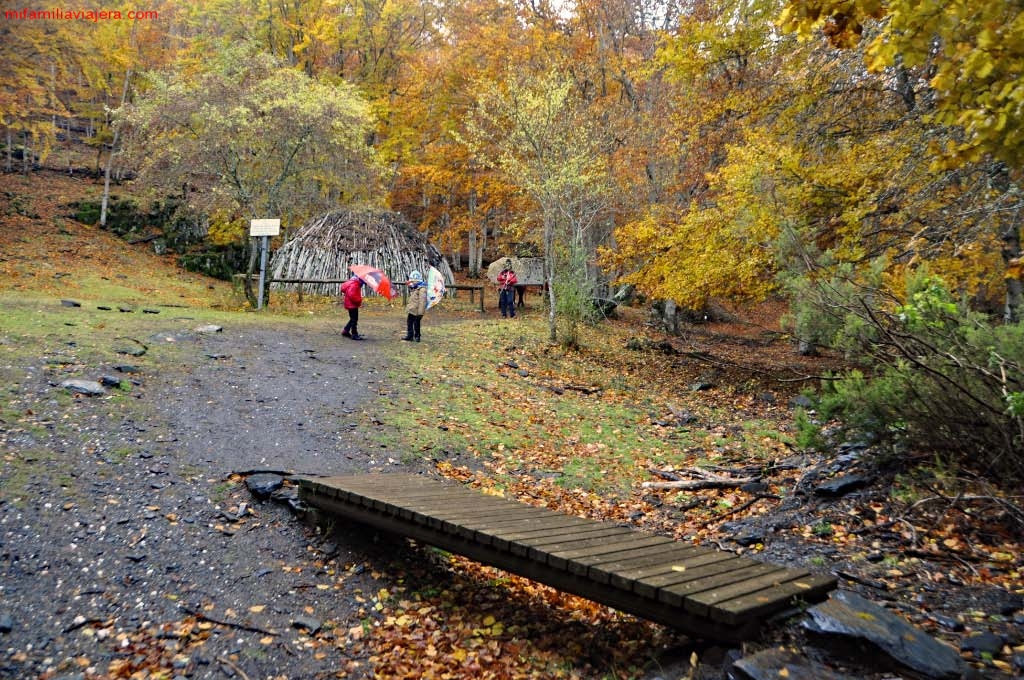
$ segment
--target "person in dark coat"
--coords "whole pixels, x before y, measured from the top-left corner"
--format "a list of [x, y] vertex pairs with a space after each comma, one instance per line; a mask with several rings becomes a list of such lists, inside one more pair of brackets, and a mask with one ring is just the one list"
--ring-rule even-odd
[[353, 275], [350, 279], [341, 285], [341, 292], [344, 297], [344, 307], [348, 311], [349, 319], [342, 332], [343, 336], [348, 337], [354, 340], [363, 340], [365, 336], [359, 335], [357, 328], [359, 313], [359, 309], [362, 303], [362, 291], [363, 281], [357, 276]]

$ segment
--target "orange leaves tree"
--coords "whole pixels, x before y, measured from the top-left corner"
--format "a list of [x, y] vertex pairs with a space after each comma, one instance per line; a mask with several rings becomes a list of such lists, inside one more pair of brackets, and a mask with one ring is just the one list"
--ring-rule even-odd
[[[1021, 397], [1024, 393], [1024, 332], [1018, 324], [1021, 286], [1013, 266], [1019, 256], [1020, 145], [1017, 135], [1020, 41], [1014, 28], [1024, 15], [1012, 3], [994, 2], [979, 6], [918, 1], [843, 2], [791, 0], [780, 15], [783, 27], [807, 35], [819, 27], [829, 42], [812, 45], [816, 67], [825, 59], [845, 65], [839, 88], [808, 88], [816, 94], [801, 121], [830, 124], [820, 128], [824, 146], [805, 136], [799, 145], [818, 182], [832, 191], [813, 191], [812, 219], [795, 223], [796, 235], [777, 251], [792, 264], [788, 284], [795, 295], [796, 331], [828, 345], [841, 347], [871, 369], [871, 376], [854, 375], [830, 385], [828, 401], [835, 412], [870, 436], [903, 441], [911, 450], [942, 451], [960, 465], [990, 477], [1019, 479], [1024, 475]], [[1005, 325], [1001, 326], [972, 310], [992, 311], [1002, 277], [1006, 277]], [[953, 414], [972, 412], [970, 425]], [[828, 105], [833, 99], [848, 103], [841, 110]]]
[[573, 82], [560, 72], [536, 74], [511, 71], [501, 82], [479, 82], [476, 106], [470, 117], [464, 141], [471, 150], [488, 149], [488, 155], [478, 154], [479, 161], [497, 169], [510, 181], [521, 187], [535, 204], [535, 215], [541, 229], [541, 241], [549, 300], [548, 316], [549, 340], [558, 340], [558, 319], [565, 321], [563, 341], [571, 344], [577, 341], [578, 324], [588, 318], [595, 283], [588, 273], [586, 264], [591, 252], [590, 233], [608, 207], [608, 165], [602, 150], [602, 132], [597, 122], [590, 117], [584, 101], [578, 97]]
[[778, 210], [784, 210], [787, 203], [769, 169], [792, 162], [793, 153], [767, 129], [779, 113], [779, 100], [784, 98], [785, 88], [779, 89], [779, 57], [792, 41], [779, 40], [771, 31], [773, 2], [741, 1], [701, 3], [679, 19], [676, 29], [661, 39], [646, 89], [653, 91], [651, 106], [660, 116], [660, 126], [655, 127], [645, 171], [650, 181], [649, 202], [624, 215], [616, 232], [616, 247], [603, 252], [604, 262], [624, 273], [621, 280], [656, 298], [672, 299], [691, 308], [701, 308], [710, 297], [759, 298], [771, 289], [772, 256], [770, 246], [779, 228]]
[[1011, 217], [1005, 207], [1016, 202], [1020, 172], [1024, 167], [1024, 78], [1024, 12], [1017, 3], [1002, 1], [980, 3], [943, 3], [932, 0], [859, 0], [855, 2], [836, 2], [832, 0], [788, 0], [779, 21], [783, 27], [807, 37], [819, 28], [834, 46], [861, 49], [869, 70], [897, 86], [913, 106], [915, 78], [928, 101], [923, 111], [929, 124], [939, 131], [927, 153], [941, 167], [969, 175], [981, 172], [989, 177], [980, 193], [976, 205], [980, 203], [990, 232], [978, 247], [991, 249], [995, 233], [1003, 243], [1002, 262], [992, 269], [1006, 274], [1006, 320], [1019, 321], [1023, 289], [1019, 272], [1020, 252], [1020, 224], [1015, 215]]

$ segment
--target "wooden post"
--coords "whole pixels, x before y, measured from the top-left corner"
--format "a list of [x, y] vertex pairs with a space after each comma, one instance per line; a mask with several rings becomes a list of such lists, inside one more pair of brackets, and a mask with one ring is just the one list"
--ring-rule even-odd
[[273, 219], [252, 219], [250, 222], [250, 237], [261, 237], [260, 269], [259, 276], [257, 309], [262, 309], [264, 293], [264, 284], [266, 280], [266, 268], [270, 242], [270, 237], [278, 235], [280, 231], [280, 219], [275, 218]]

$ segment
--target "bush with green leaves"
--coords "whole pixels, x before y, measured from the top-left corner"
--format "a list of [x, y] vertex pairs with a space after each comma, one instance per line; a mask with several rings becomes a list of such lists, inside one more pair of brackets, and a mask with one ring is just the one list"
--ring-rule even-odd
[[556, 295], [556, 314], [559, 325], [559, 335], [563, 345], [571, 347], [579, 344], [581, 326], [595, 323], [599, 318], [599, 311], [594, 302], [594, 284], [588, 275], [585, 251], [574, 244], [564, 250], [554, 277], [554, 284]]
[[903, 294], [899, 298], [881, 293], [875, 286], [849, 280], [817, 289], [816, 305], [828, 305], [827, 319], [844, 319], [831, 330], [831, 342], [862, 366], [836, 380], [824, 381], [820, 408], [822, 418], [839, 418], [845, 429], [873, 439], [903, 442], [909, 450], [947, 455], [963, 466], [998, 481], [1024, 481], [1024, 325], [995, 323], [958, 302], [941, 279], [922, 270], [907, 277]]

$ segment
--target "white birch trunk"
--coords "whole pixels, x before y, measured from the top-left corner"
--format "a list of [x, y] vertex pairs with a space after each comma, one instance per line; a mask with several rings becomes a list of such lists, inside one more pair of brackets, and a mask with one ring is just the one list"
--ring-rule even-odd
[[[104, 175], [104, 185], [101, 202], [100, 225], [103, 229], [106, 225], [110, 186], [110, 176], [114, 157], [117, 151], [117, 146], [119, 138], [120, 128], [120, 124], [115, 124], [113, 137], [110, 151], [106, 163]], [[129, 88], [129, 85], [132, 74], [130, 67], [126, 72], [121, 99], [121, 108], [125, 105]]]

